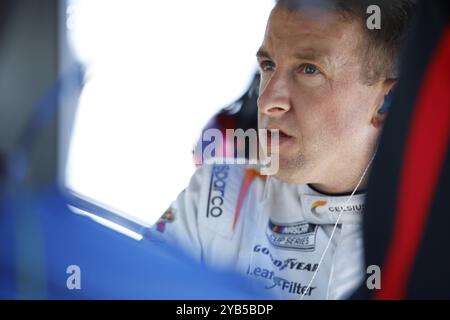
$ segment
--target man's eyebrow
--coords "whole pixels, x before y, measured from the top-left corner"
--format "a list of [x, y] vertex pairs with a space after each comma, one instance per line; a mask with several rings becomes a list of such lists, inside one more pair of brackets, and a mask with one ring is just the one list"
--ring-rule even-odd
[[[317, 60], [321, 59], [327, 55], [327, 53], [323, 51], [319, 50], [311, 49], [306, 49], [293, 55], [294, 58], [301, 60]], [[271, 57], [269, 53], [265, 49], [261, 48], [257, 51], [256, 56], [258, 58], [264, 58], [271, 59]]]
[[298, 53], [294, 54], [294, 58], [302, 60], [317, 60], [321, 59], [327, 55], [327, 53], [323, 51], [320, 51], [312, 49], [308, 49]]
[[266, 58], [271, 59], [270, 55], [265, 49], [261, 48], [257, 51], [256, 56], [258, 58]]

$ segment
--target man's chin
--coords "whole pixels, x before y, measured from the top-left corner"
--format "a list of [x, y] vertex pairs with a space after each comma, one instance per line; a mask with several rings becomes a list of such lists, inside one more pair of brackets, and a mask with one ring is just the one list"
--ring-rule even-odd
[[288, 160], [284, 159], [284, 160], [280, 158], [278, 171], [273, 176], [286, 183], [297, 184], [305, 183], [305, 178], [303, 173], [302, 175], [302, 169], [303, 165], [302, 161], [298, 160]]

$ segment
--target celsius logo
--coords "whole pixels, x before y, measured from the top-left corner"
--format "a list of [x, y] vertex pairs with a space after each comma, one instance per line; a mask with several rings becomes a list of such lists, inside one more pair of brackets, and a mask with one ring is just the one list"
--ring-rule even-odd
[[[365, 207], [364, 208], [364, 203], [355, 204], [343, 206], [338, 205], [334, 206], [330, 205], [327, 201], [319, 200], [318, 201], [314, 201], [311, 205], [311, 212], [316, 215], [317, 215], [321, 214], [320, 212], [317, 212], [320, 207], [327, 206], [327, 208], [326, 212], [333, 214], [338, 214], [342, 212], [354, 213], [357, 214], [363, 212]], [[322, 213], [322, 215], [326, 213], [322, 211]]]
[[312, 203], [311, 208], [312, 213], [317, 214], [318, 214], [316, 210], [318, 207], [325, 206], [327, 203], [327, 201], [316, 201]]

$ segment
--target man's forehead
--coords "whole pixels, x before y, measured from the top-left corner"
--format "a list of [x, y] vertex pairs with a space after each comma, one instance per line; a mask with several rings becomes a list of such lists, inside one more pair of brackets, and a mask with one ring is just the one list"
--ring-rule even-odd
[[297, 28], [295, 27], [301, 26], [308, 30], [323, 31], [345, 22], [349, 22], [349, 20], [342, 18], [344, 17], [335, 10], [327, 8], [315, 7], [310, 6], [299, 9], [288, 9], [283, 7], [275, 6], [269, 17], [269, 25], [276, 27]]
[[291, 10], [275, 7], [270, 16], [267, 27], [262, 47], [263, 51], [269, 52], [280, 46], [287, 46], [293, 54], [302, 54], [316, 57], [329, 54], [339, 47], [347, 45], [355, 48], [355, 41], [361, 36], [361, 32], [355, 21], [342, 20], [342, 16], [334, 11], [317, 8], [309, 8], [302, 10]]

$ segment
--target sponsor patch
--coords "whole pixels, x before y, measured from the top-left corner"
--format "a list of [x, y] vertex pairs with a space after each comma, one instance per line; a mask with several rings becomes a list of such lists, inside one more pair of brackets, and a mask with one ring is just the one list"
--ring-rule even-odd
[[299, 250], [302, 251], [315, 251], [316, 235], [318, 227], [317, 225], [308, 223], [304, 221], [293, 223], [287, 223], [283, 224], [274, 222], [270, 219], [266, 231], [266, 235], [270, 243], [274, 246], [282, 248]]
[[156, 230], [161, 233], [164, 233], [166, 225], [166, 223], [170, 223], [174, 221], [175, 218], [174, 211], [171, 207], [169, 207], [157, 222], [156, 225]]
[[226, 190], [226, 186], [227, 180], [229, 174], [228, 172], [230, 168], [228, 165], [214, 165], [212, 172], [211, 182], [210, 183], [208, 200], [206, 217], [209, 218], [210, 217], [217, 218], [221, 216], [223, 212], [224, 200]]
[[264, 247], [258, 244], [253, 247], [253, 252], [261, 254], [268, 257], [276, 268], [281, 271], [286, 269], [287, 270], [297, 270], [302, 271], [315, 272], [318, 267], [318, 263], [308, 263], [300, 261], [296, 258], [288, 258], [283, 260], [275, 258], [272, 254], [269, 248]]
[[277, 276], [274, 271], [267, 269], [259, 267], [253, 267], [249, 265], [246, 274], [250, 276], [265, 279], [269, 281], [264, 288], [268, 290], [272, 289], [277, 288], [282, 291], [290, 294], [310, 296], [317, 287], [315, 286], [308, 287], [307, 283], [300, 283], [295, 281], [291, 281], [287, 279]]

